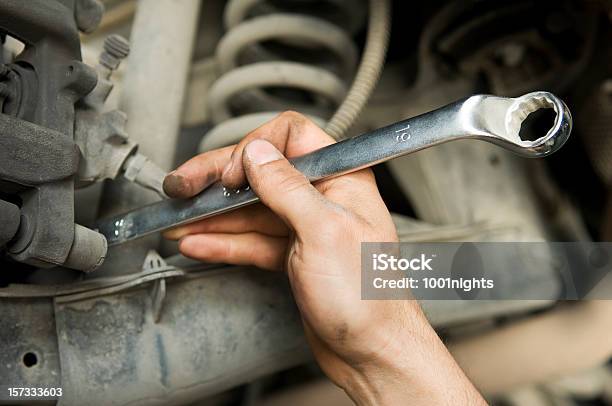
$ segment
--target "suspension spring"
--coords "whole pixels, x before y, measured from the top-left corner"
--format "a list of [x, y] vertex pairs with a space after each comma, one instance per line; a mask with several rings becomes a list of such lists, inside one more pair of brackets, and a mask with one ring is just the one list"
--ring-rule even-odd
[[349, 86], [354, 76], [358, 60], [358, 50], [351, 36], [364, 26], [366, 8], [352, 0], [301, 0], [285, 1], [261, 0], [230, 0], [224, 11], [224, 22], [226, 33], [219, 42], [215, 56], [221, 75], [209, 90], [209, 111], [213, 127], [202, 140], [199, 150], [204, 151], [235, 143], [250, 131], [271, 119], [284, 110], [295, 110], [307, 115], [320, 125], [324, 126], [347, 96]]

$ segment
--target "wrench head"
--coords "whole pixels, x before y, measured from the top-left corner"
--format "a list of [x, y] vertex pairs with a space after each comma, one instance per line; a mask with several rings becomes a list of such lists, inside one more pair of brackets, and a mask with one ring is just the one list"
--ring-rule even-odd
[[[506, 132], [506, 140], [513, 144], [518, 148], [512, 148], [514, 152], [527, 157], [541, 157], [552, 154], [564, 145], [570, 135], [572, 128], [572, 117], [570, 111], [564, 102], [551, 93], [542, 91], [529, 93], [520, 97], [512, 99], [512, 103], [506, 112], [505, 126]], [[556, 115], [552, 126], [545, 135], [532, 141], [526, 140], [522, 140], [519, 135], [521, 126], [525, 120], [531, 113], [543, 108], [552, 108]]]

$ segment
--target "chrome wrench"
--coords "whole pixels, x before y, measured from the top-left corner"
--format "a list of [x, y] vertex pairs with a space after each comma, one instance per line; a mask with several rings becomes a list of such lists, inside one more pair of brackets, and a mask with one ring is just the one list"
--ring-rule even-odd
[[[449, 141], [463, 139], [476, 139], [494, 143], [524, 157], [544, 157], [558, 150], [568, 138], [572, 127], [572, 118], [567, 106], [553, 94], [546, 92], [533, 92], [517, 98], [506, 98], [487, 95], [476, 95], [453, 103], [433, 111], [328, 146], [292, 160], [293, 165], [305, 175], [311, 182], [359, 170], [401, 156]], [[96, 228], [107, 238], [108, 245], [112, 246], [184, 224], [230, 211], [256, 202], [260, 200], [248, 186], [237, 190], [228, 190], [219, 183], [215, 183], [194, 198], [183, 200], [164, 200], [112, 218], [102, 219]], [[543, 108], [553, 108], [556, 114], [554, 122], [547, 134], [533, 141], [522, 140], [519, 136], [521, 124], [530, 113]]]

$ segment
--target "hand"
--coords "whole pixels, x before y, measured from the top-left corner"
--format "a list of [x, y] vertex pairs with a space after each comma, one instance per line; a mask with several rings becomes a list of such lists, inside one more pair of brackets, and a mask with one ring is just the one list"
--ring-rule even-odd
[[317, 360], [326, 374], [358, 403], [389, 403], [453, 401], [481, 399], [449, 354], [423, 315], [416, 300], [384, 301], [361, 300], [361, 242], [397, 242], [397, 235], [389, 213], [378, 191], [373, 174], [369, 169], [318, 182], [314, 186], [284, 158], [299, 156], [333, 143], [333, 139], [306, 118], [296, 113], [287, 112], [249, 134], [237, 145], [204, 153], [190, 160], [168, 175], [164, 183], [165, 192], [172, 197], [190, 197], [220, 179], [226, 187], [237, 188], [248, 182], [263, 203], [173, 229], [164, 235], [169, 239], [180, 240], [179, 249], [184, 255], [204, 261], [256, 266], [267, 270], [286, 270], [302, 318], [306, 336]]

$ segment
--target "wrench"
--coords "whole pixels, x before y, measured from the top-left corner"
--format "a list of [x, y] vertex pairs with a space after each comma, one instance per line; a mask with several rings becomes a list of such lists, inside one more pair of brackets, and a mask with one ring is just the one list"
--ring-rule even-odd
[[[336, 143], [291, 160], [292, 164], [308, 178], [311, 182], [348, 173], [449, 141], [463, 139], [478, 139], [496, 144], [524, 157], [543, 157], [556, 151], [564, 144], [571, 132], [572, 118], [566, 104], [551, 93], [541, 91], [527, 94], [517, 98], [507, 98], [488, 95], [475, 95], [430, 112]], [[228, 190], [217, 182], [193, 198], [184, 200], [163, 200], [118, 216], [101, 220], [97, 225], [98, 231], [106, 237], [109, 247], [177, 226], [230, 211], [260, 201], [249, 185], [237, 190]], [[556, 114], [553, 125], [545, 135], [533, 141], [522, 140], [519, 136], [521, 124], [530, 113], [543, 108], [553, 108]]]

